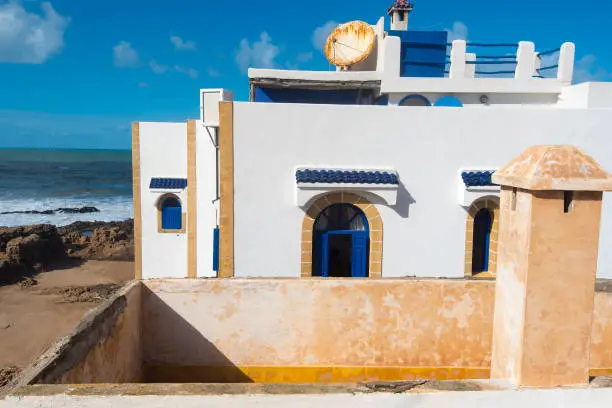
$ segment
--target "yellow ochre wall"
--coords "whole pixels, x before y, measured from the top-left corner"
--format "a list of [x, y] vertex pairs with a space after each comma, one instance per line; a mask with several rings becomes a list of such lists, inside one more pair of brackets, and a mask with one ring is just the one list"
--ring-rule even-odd
[[[315, 279], [310, 280], [264, 279], [146, 281], [143, 293], [143, 341], [145, 382], [335, 382], [379, 380], [488, 378], [490, 369], [493, 309], [495, 281], [389, 279], [383, 280]], [[598, 292], [596, 296], [591, 363], [592, 374], [609, 374], [612, 370], [612, 293]]]

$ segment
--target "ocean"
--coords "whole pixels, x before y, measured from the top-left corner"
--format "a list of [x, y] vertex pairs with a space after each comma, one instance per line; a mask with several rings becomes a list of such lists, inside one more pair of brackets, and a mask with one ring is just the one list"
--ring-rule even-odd
[[[0, 149], [0, 226], [13, 226], [44, 223], [60, 226], [69, 224], [75, 221], [115, 221], [133, 218], [131, 150], [63, 150], [41, 149]], [[70, 213], [65, 210], [55, 211], [59, 209], [73, 208], [94, 207], [101, 212], [83, 213]], [[53, 211], [49, 214], [15, 213], [22, 211]], [[14, 214], [1, 214], [12, 211]]]

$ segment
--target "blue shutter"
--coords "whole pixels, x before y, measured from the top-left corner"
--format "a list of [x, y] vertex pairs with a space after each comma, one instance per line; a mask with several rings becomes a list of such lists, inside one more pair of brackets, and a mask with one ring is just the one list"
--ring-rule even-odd
[[218, 271], [219, 269], [219, 227], [216, 227], [213, 232], [213, 271]]
[[181, 207], [164, 207], [162, 210], [162, 228], [165, 230], [182, 230], [182, 218]]
[[365, 278], [367, 275], [367, 243], [368, 233], [364, 231], [362, 232], [352, 232], [352, 244], [351, 267], [351, 277], [361, 277]]
[[329, 273], [329, 241], [327, 232], [320, 235], [321, 249], [321, 277], [328, 277]]

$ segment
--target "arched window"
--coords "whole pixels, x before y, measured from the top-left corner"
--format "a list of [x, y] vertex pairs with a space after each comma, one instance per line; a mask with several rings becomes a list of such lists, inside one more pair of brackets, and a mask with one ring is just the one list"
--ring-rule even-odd
[[493, 221], [493, 216], [489, 209], [484, 208], [479, 210], [474, 219], [472, 257], [472, 273], [488, 272], [489, 268], [489, 256], [491, 237], [491, 233]]
[[415, 94], [411, 95], [409, 95], [402, 99], [398, 104], [398, 106], [411, 106], [424, 107], [431, 106], [431, 104], [429, 100], [425, 97], [421, 95]]
[[343, 204], [334, 204], [324, 209], [317, 217], [314, 224], [313, 246], [314, 250], [313, 263], [313, 276], [332, 277], [368, 277], [369, 229], [367, 218], [361, 210], [354, 205], [341, 203]]
[[453, 96], [445, 96], [441, 98], [434, 104], [434, 106], [439, 107], [463, 107], [463, 105], [459, 99]]
[[162, 199], [160, 207], [161, 217], [161, 230], [165, 232], [170, 231], [182, 231], [183, 229], [182, 208], [180, 200], [175, 196], [168, 196]]

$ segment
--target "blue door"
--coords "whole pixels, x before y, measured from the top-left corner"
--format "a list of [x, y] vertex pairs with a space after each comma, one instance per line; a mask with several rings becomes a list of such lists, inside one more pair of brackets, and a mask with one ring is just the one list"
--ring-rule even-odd
[[369, 230], [366, 217], [361, 210], [351, 204], [335, 204], [323, 210], [316, 220], [313, 247], [313, 276], [332, 277], [368, 277]]
[[352, 235], [351, 274], [352, 277], [360, 277], [365, 278], [367, 275], [368, 233], [364, 231], [357, 232], [353, 232]]
[[474, 219], [473, 239], [472, 258], [472, 272], [476, 273], [488, 271], [490, 239], [493, 218], [489, 209], [481, 209], [476, 215]]

